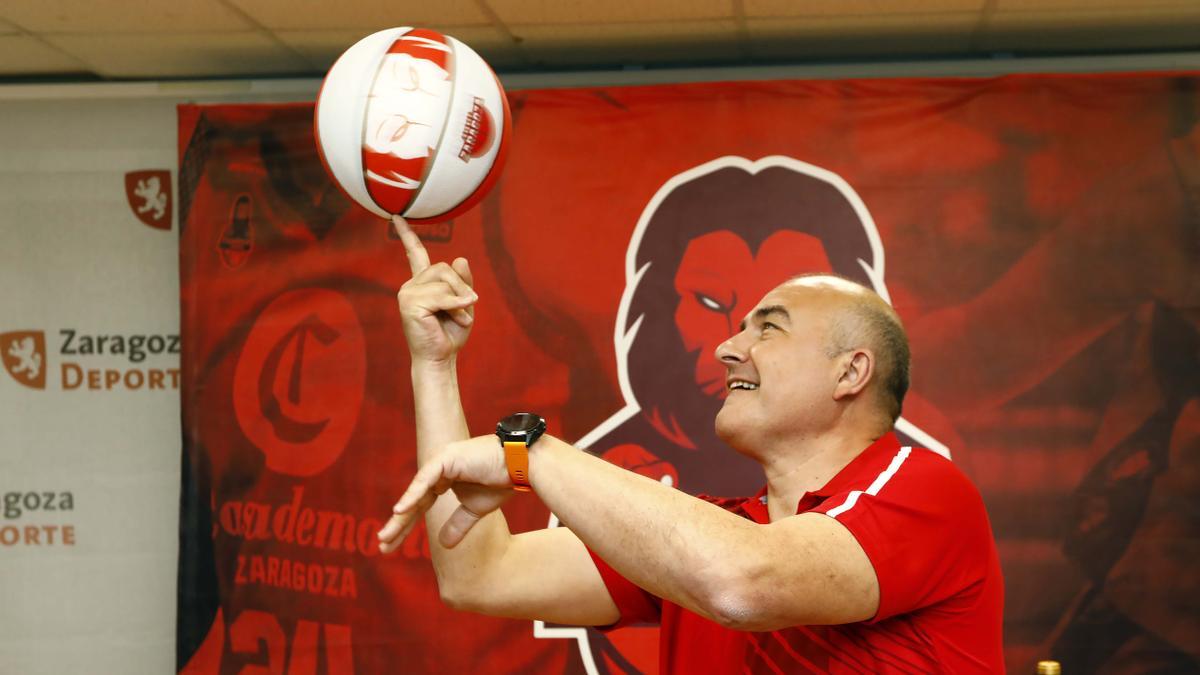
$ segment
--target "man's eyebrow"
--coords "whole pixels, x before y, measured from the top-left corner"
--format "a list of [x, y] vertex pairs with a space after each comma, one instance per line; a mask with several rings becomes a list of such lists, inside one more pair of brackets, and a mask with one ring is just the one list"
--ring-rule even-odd
[[[770, 316], [777, 315], [790, 324], [790, 314], [784, 306], [780, 305], [772, 305], [759, 308], [753, 312], [752, 317], [756, 323], [760, 323], [765, 320]], [[740, 330], [745, 330], [747, 321], [743, 320], [740, 324]]]

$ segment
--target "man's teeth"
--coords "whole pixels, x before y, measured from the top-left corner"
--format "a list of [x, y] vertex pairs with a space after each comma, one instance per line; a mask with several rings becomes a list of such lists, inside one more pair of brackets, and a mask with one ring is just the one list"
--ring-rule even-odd
[[731, 390], [737, 389], [754, 390], [758, 389], [758, 385], [745, 382], [733, 382], [730, 386]]

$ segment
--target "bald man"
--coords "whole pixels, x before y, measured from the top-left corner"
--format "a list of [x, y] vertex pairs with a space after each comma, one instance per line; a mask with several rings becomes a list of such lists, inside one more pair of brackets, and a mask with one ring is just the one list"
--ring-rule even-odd
[[[432, 264], [420, 241], [402, 220], [394, 219], [414, 273], [397, 297], [411, 355], [420, 469], [379, 535], [383, 552], [394, 551], [422, 514], [436, 538], [430, 545], [442, 599], [455, 608], [497, 616], [609, 628], [635, 623], [661, 623], [661, 672], [967, 673], [1003, 671], [1001, 628], [1003, 584], [987, 514], [977, 490], [951, 462], [923, 448], [901, 447], [892, 431], [908, 386], [909, 350], [901, 323], [891, 307], [867, 288], [839, 277], [818, 275], [794, 278], [767, 293], [715, 355], [727, 370], [725, 401], [715, 420], [719, 438], [763, 467], [767, 484], [757, 495], [739, 499], [700, 499], [600, 460], [547, 434], [536, 415], [505, 419], [498, 434], [469, 438], [458, 392], [455, 358], [469, 336], [476, 298], [467, 261]], [[531, 488], [565, 526], [512, 535], [499, 508], [515, 491]]]

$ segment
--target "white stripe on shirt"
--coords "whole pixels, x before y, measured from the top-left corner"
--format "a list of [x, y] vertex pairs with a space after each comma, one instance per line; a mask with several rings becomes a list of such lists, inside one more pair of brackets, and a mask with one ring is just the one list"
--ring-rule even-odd
[[[898, 470], [910, 453], [913, 448], [905, 446], [899, 450], [887, 468], [881, 472], [865, 492], [869, 495], [875, 496]], [[848, 511], [854, 507], [863, 491], [856, 490], [850, 492], [845, 502], [839, 506], [827, 511], [826, 515], [834, 518]]]

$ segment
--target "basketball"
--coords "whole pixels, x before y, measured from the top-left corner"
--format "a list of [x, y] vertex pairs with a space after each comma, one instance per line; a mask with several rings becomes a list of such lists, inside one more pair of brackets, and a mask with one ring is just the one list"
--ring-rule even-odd
[[326, 171], [351, 199], [382, 218], [397, 214], [412, 222], [436, 222], [450, 220], [471, 208], [485, 196], [502, 168], [511, 128], [507, 99], [496, 75], [479, 55], [456, 39], [428, 29], [401, 27], [376, 32], [355, 43], [338, 58], [325, 78], [317, 98], [314, 125], [319, 152]]

